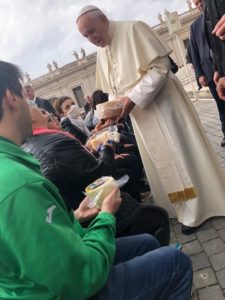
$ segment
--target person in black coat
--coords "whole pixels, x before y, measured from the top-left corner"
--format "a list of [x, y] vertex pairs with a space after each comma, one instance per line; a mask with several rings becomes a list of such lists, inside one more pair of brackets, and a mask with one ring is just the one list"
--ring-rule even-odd
[[28, 100], [29, 105], [34, 106], [36, 106], [41, 109], [44, 109], [50, 113], [54, 113], [52, 114], [56, 115], [56, 112], [52, 105], [48, 100], [37, 97], [36, 97], [33, 89], [31, 85], [25, 85], [24, 88], [26, 96]]
[[[41, 170], [44, 176], [46, 177], [57, 186], [62, 196], [69, 211], [74, 210], [80, 203], [84, 197], [83, 192], [86, 186], [102, 176], [113, 176], [115, 172], [114, 155], [112, 148], [107, 144], [102, 147], [98, 160], [84, 147], [68, 133], [48, 129], [47, 127], [50, 120], [47, 115], [43, 115], [37, 107], [31, 107], [33, 123], [33, 136], [26, 140], [22, 147], [25, 151], [34, 155], [40, 162]], [[117, 221], [117, 235], [120, 236], [144, 233], [149, 233], [155, 236], [159, 241], [161, 245], [168, 245], [169, 241], [169, 218], [167, 212], [163, 209], [157, 206], [148, 204], [141, 204], [126, 193], [122, 193], [122, 203], [116, 215]]]
[[213, 66], [213, 62], [211, 52], [206, 35], [206, 19], [204, 13], [203, 15], [204, 1], [202, 0], [193, 0], [193, 2], [198, 9], [200, 10], [201, 14], [192, 24], [190, 28], [190, 38], [191, 56], [192, 62], [197, 80], [199, 84], [203, 87], [207, 87], [208, 86], [214, 99], [216, 101], [222, 126], [223, 138], [221, 144], [222, 147], [225, 147], [225, 102], [219, 98], [218, 94], [216, 90], [216, 85], [213, 80], [214, 72]]
[[218, 94], [221, 99], [225, 100], [225, 46], [224, 37], [221, 28], [224, 27], [225, 29], [225, 16], [224, 18], [225, 12], [225, 0], [205, 0], [205, 15], [207, 28], [208, 40], [211, 46], [213, 52], [214, 72], [215, 70], [214, 76], [214, 80], [217, 85], [217, 90]]

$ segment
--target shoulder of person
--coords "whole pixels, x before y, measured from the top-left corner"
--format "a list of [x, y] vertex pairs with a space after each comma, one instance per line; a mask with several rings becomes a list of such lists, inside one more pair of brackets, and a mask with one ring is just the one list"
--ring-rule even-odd
[[46, 102], [50, 102], [49, 101], [43, 98], [37, 97], [36, 96], [36, 101], [38, 102], [42, 102], [42, 103]]
[[128, 23], [131, 27], [135, 28], [144, 27], [151, 28], [148, 24], [142, 21], [138, 20], [136, 21], [128, 21]]
[[196, 20], [192, 23], [190, 27], [194, 29], [194, 28], [198, 28], [199, 24], [200, 23], [201, 23], [203, 16], [204, 15], [199, 15], [201, 16], [198, 16]]
[[146, 23], [142, 21], [131, 21], [129, 25], [130, 30], [135, 33], [141, 33], [139, 32], [145, 33], [143, 32], [147, 33], [151, 33], [152, 32], [152, 28]]

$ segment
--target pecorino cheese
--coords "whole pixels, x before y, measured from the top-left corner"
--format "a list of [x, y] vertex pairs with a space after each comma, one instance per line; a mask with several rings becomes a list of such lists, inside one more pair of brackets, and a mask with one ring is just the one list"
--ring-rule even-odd
[[113, 177], [105, 176], [98, 179], [86, 187], [85, 190], [87, 197], [91, 200], [96, 200], [95, 206], [100, 209], [101, 209], [102, 203], [103, 201], [113, 189], [116, 185], [117, 186], [116, 182]]
[[111, 101], [107, 101], [107, 102], [96, 105], [96, 109], [98, 113], [99, 119], [110, 119], [119, 117], [122, 112], [122, 110], [123, 104], [121, 100], [113, 100]]

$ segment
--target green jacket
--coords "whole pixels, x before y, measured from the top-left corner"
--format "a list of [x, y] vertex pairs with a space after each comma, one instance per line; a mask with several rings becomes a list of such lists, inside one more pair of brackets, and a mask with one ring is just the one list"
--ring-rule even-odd
[[55, 299], [70, 300], [86, 299], [94, 294], [102, 288], [106, 281], [113, 261], [115, 250], [115, 219], [113, 215], [106, 213], [99, 213], [87, 229], [83, 229], [73, 215], [68, 215], [64, 203], [55, 186], [41, 175], [39, 164], [31, 155], [26, 153], [19, 147], [5, 138], [0, 138], [0, 299], [13, 299], [34, 300]]

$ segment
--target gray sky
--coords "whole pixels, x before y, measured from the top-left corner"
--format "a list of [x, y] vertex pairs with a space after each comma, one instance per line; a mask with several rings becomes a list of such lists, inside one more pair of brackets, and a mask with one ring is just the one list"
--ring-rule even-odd
[[32, 79], [48, 72], [46, 66], [48, 62], [52, 63], [53, 58], [57, 62], [60, 67], [74, 60], [72, 54], [75, 49], [80, 54], [80, 47], [84, 48], [87, 54], [94, 52], [96, 48], [83, 38], [79, 33], [75, 25], [76, 16], [81, 7], [91, 4], [97, 6], [105, 12], [110, 19], [121, 20], [143, 20], [151, 25], [155, 25], [159, 23], [157, 16], [159, 13], [163, 14], [165, 8], [170, 11], [178, 10], [180, 13], [189, 9], [185, 0], [88, 0], [0, 0], [0, 26], [1, 30], [0, 37], [0, 59], [15, 63], [25, 71], [29, 73]]

